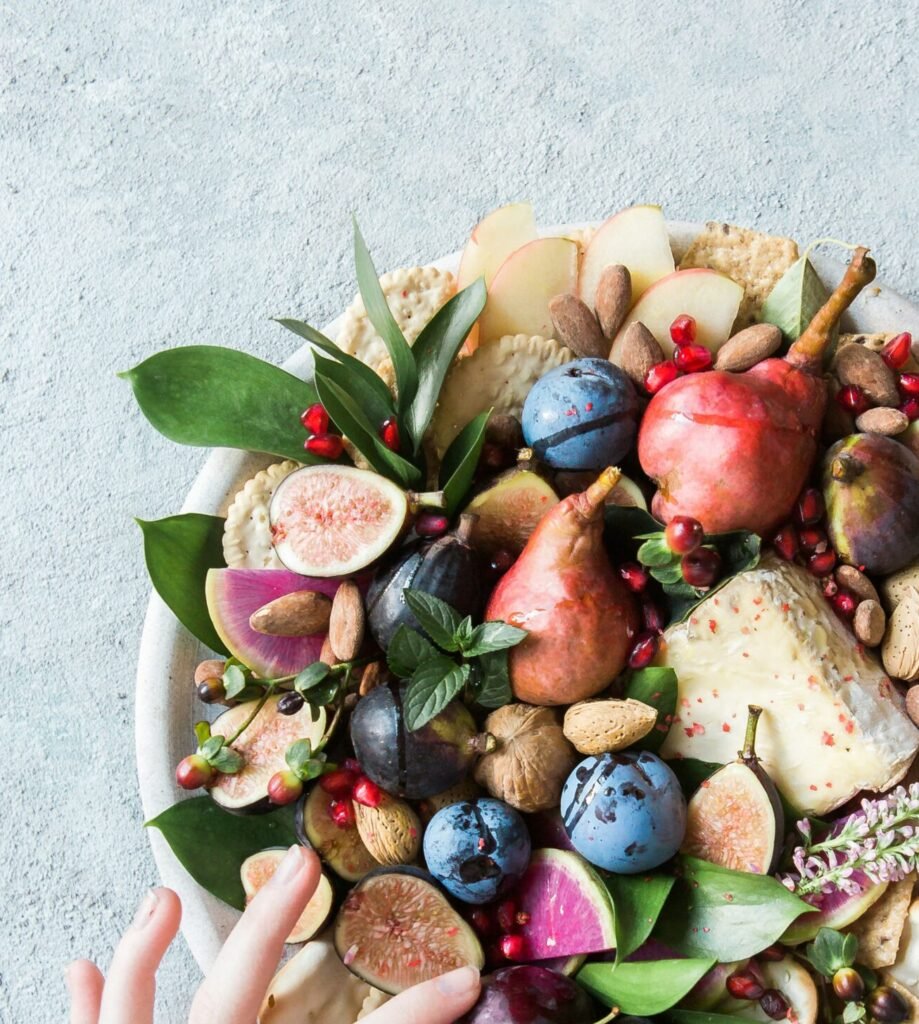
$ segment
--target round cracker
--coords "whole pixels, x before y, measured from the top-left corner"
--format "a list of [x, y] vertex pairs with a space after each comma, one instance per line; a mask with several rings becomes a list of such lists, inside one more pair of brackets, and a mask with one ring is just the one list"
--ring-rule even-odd
[[276, 554], [272, 545], [268, 510], [271, 499], [277, 487], [290, 473], [299, 468], [299, 464], [291, 459], [268, 467], [251, 478], [236, 495], [227, 512], [223, 538], [223, 550], [227, 566], [233, 568], [259, 568], [281, 569], [285, 568]]
[[441, 458], [457, 434], [476, 416], [489, 409], [520, 418], [527, 395], [539, 378], [552, 369], [574, 359], [576, 354], [556, 340], [521, 334], [505, 336], [480, 345], [472, 355], [457, 362], [450, 371], [444, 383], [432, 422], [430, 436], [436, 455]]

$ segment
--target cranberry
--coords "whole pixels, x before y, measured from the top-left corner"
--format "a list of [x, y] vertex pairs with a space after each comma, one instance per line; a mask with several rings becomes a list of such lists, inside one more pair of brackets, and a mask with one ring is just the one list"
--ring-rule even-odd
[[653, 365], [645, 376], [644, 385], [646, 391], [653, 396], [679, 376], [678, 368], [673, 361], [666, 361]]
[[793, 526], [789, 524], [781, 528], [775, 535], [772, 542], [775, 549], [780, 556], [787, 561], [793, 561], [797, 555], [799, 550], [799, 541], [797, 532]]
[[498, 946], [502, 955], [509, 961], [518, 961], [523, 959], [525, 950], [524, 940], [522, 936], [515, 934], [508, 934], [502, 936], [499, 941]]
[[323, 434], [329, 431], [330, 418], [327, 412], [321, 403], [315, 403], [308, 408], [301, 414], [300, 421], [304, 428], [311, 434]]
[[332, 802], [329, 808], [329, 814], [335, 824], [340, 828], [347, 828], [352, 826], [355, 821], [355, 814], [352, 803], [349, 799], [340, 799]]
[[303, 783], [293, 771], [284, 770], [274, 774], [268, 782], [267, 789], [270, 802], [277, 805], [285, 805], [296, 801], [303, 792]]
[[416, 520], [414, 526], [415, 533], [420, 537], [429, 538], [439, 537], [446, 533], [449, 527], [449, 520], [447, 516], [440, 513], [424, 512], [419, 515]]
[[836, 552], [831, 548], [824, 551], [815, 553], [810, 556], [807, 561], [807, 567], [812, 574], [818, 577], [823, 577], [829, 575], [835, 568], [837, 559]]
[[804, 552], [809, 553], [826, 551], [828, 544], [828, 539], [825, 531], [817, 527], [807, 527], [799, 530], [798, 535], [800, 546]]
[[331, 433], [312, 434], [304, 443], [305, 450], [312, 454], [329, 459], [336, 459], [340, 457], [344, 449], [342, 436]]
[[919, 395], [919, 373], [904, 373], [900, 375], [899, 383], [900, 391], [906, 395]]
[[766, 990], [759, 980], [749, 971], [741, 970], [730, 975], [725, 982], [728, 993], [734, 998], [747, 1001], [759, 1000]]
[[759, 1002], [762, 1009], [767, 1015], [774, 1020], [781, 1020], [787, 1017], [789, 1009], [789, 1004], [783, 995], [778, 991], [774, 989], [767, 989], [760, 998]]
[[890, 339], [883, 347], [880, 354], [890, 368], [896, 370], [900, 369], [910, 359], [912, 339], [909, 333], [903, 332]]
[[489, 564], [489, 570], [492, 575], [497, 578], [503, 575], [509, 570], [516, 560], [514, 555], [509, 551], [501, 549], [495, 552], [492, 557]]
[[619, 570], [619, 574], [628, 589], [634, 593], [640, 593], [644, 591], [648, 585], [650, 580], [650, 575], [647, 569], [643, 566], [636, 562], [625, 562], [620, 565]]
[[856, 385], [844, 385], [836, 394], [836, 402], [854, 417], [859, 416], [869, 408], [871, 403], [863, 390]]
[[374, 808], [379, 807], [383, 799], [383, 794], [379, 786], [371, 780], [365, 776], [361, 776], [354, 785], [352, 795], [354, 801], [364, 806]]
[[696, 550], [703, 543], [704, 535], [702, 524], [693, 517], [679, 515], [673, 517], [665, 528], [665, 540], [671, 551], [680, 554], [687, 554]]
[[796, 508], [796, 519], [802, 526], [811, 526], [817, 524], [823, 517], [825, 513], [825, 506], [822, 493], [819, 489], [812, 487], [804, 491], [798, 501]]
[[343, 767], [336, 770], [322, 775], [319, 780], [319, 785], [325, 792], [338, 799], [343, 799], [350, 796], [358, 777], [356, 773]]
[[854, 616], [858, 603], [855, 597], [850, 593], [840, 589], [831, 599], [835, 612], [842, 618], [849, 621]]
[[178, 765], [176, 771], [176, 781], [181, 788], [191, 790], [211, 785], [216, 778], [217, 772], [202, 756], [196, 754], [185, 757]]
[[849, 966], [836, 971], [832, 979], [832, 986], [836, 995], [845, 1002], [853, 1002], [860, 1001], [865, 995], [865, 985], [860, 973]]
[[681, 570], [684, 581], [694, 588], [708, 588], [718, 579], [721, 573], [721, 557], [715, 549], [706, 547], [701, 547], [696, 550], [684, 555], [681, 560]]
[[911, 422], [916, 421], [919, 417], [919, 396], [911, 396], [900, 404], [899, 408], [907, 417]]
[[676, 346], [681, 347], [690, 345], [695, 342], [697, 332], [695, 319], [691, 316], [687, 314], [681, 314], [675, 318], [671, 325], [669, 330], [671, 339]]
[[381, 425], [378, 432], [380, 438], [384, 445], [392, 451], [398, 452], [400, 447], [400, 432], [398, 423], [395, 418], [387, 418]]
[[712, 352], [703, 346], [694, 344], [690, 344], [674, 349], [673, 361], [677, 368], [686, 373], [692, 373], [703, 372], [711, 369], [713, 362]]
[[226, 693], [223, 681], [220, 677], [212, 677], [201, 682], [196, 688], [197, 696], [202, 703], [209, 704], [215, 703], [222, 700], [226, 697]]
[[644, 630], [653, 633], [662, 633], [665, 625], [663, 613], [657, 604], [651, 600], [642, 601], [642, 621]]
[[639, 634], [630, 654], [628, 663], [631, 668], [638, 669], [647, 667], [657, 654], [659, 647], [659, 638], [655, 633], [645, 632]]
[[516, 920], [517, 909], [515, 903], [511, 900], [506, 900], [497, 905], [496, 912], [496, 917], [498, 925], [504, 933], [510, 933], [514, 931], [517, 923]]
[[302, 708], [305, 702], [303, 696], [297, 692], [288, 692], [282, 696], [278, 702], [277, 708], [278, 712], [284, 715], [293, 715], [298, 713]]
[[895, 990], [886, 986], [880, 986], [872, 991], [868, 996], [865, 1003], [869, 1016], [881, 1024], [899, 1024], [909, 1018], [910, 1010], [903, 997]]

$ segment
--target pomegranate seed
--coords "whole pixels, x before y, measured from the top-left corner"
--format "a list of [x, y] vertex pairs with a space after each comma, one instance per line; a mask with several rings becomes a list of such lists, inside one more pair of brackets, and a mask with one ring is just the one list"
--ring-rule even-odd
[[839, 592], [839, 586], [837, 581], [831, 576], [824, 578], [822, 590], [824, 595], [828, 600], [834, 598]]
[[629, 659], [629, 666], [634, 669], [639, 669], [647, 667], [657, 654], [659, 647], [659, 638], [655, 633], [644, 632], [639, 634], [633, 647]]
[[839, 405], [855, 417], [859, 416], [870, 407], [870, 403], [866, 395], [862, 389], [856, 385], [847, 385], [840, 388], [836, 395], [836, 400]]
[[619, 574], [628, 589], [634, 593], [640, 593], [644, 591], [648, 585], [650, 580], [650, 575], [645, 567], [636, 562], [627, 562], [621, 564], [619, 568]]
[[324, 791], [338, 799], [350, 797], [355, 783], [358, 777], [355, 772], [343, 768], [323, 775], [319, 778], [319, 784]]
[[857, 606], [857, 602], [854, 596], [847, 591], [839, 590], [831, 599], [834, 609], [839, 617], [845, 620], [849, 620], [854, 616]]
[[315, 403], [308, 408], [301, 414], [300, 421], [304, 428], [311, 434], [323, 434], [328, 432], [330, 420], [329, 415], [321, 403]]
[[768, 1016], [774, 1020], [781, 1020], [787, 1018], [789, 1009], [789, 1005], [783, 995], [775, 989], [767, 989], [760, 998], [760, 1005], [762, 1009]]
[[647, 600], [642, 603], [642, 618], [644, 630], [653, 633], [662, 633], [664, 628], [665, 623], [662, 611], [653, 601]]
[[449, 527], [449, 519], [444, 514], [426, 512], [420, 514], [416, 520], [414, 526], [415, 533], [421, 537], [429, 538], [438, 537], [446, 533]]
[[796, 508], [796, 519], [801, 525], [808, 526], [816, 524], [824, 517], [825, 507], [823, 496], [820, 490], [812, 487], [805, 490], [799, 499]]
[[524, 955], [524, 940], [522, 936], [513, 934], [502, 936], [498, 944], [501, 953], [507, 960], [514, 961], [518, 961], [522, 959]]
[[912, 340], [911, 335], [904, 331], [888, 341], [881, 350], [881, 356], [891, 369], [897, 370], [904, 366], [910, 357]]
[[786, 561], [793, 561], [797, 555], [799, 550], [799, 542], [797, 532], [794, 527], [789, 524], [780, 529], [775, 535], [772, 542], [777, 553]]
[[696, 338], [696, 322], [694, 318], [687, 314], [681, 314], [675, 318], [671, 325], [669, 330], [671, 339], [676, 346], [681, 347], [690, 345], [694, 343]]
[[712, 548], [701, 547], [694, 551], [684, 555], [681, 560], [681, 570], [684, 581], [694, 588], [708, 588], [718, 579], [721, 573], [721, 558], [718, 552]]
[[828, 545], [828, 540], [825, 531], [818, 527], [806, 527], [798, 531], [798, 535], [801, 548], [807, 553], [820, 553], [826, 550]]
[[703, 543], [704, 535], [702, 524], [691, 516], [673, 516], [665, 529], [665, 540], [671, 551], [681, 554], [687, 554], [697, 549]]
[[383, 799], [383, 794], [379, 786], [371, 780], [365, 776], [358, 779], [353, 788], [352, 795], [354, 801], [364, 806], [375, 808], [381, 804]]
[[336, 434], [328, 433], [310, 435], [304, 443], [305, 450], [313, 454], [330, 459], [336, 459], [340, 457], [344, 449], [342, 437]]
[[769, 962], [779, 962], [785, 959], [786, 951], [780, 944], [776, 943], [757, 954], [759, 959]]
[[329, 814], [335, 824], [340, 828], [347, 828], [353, 826], [355, 821], [355, 814], [352, 803], [349, 799], [333, 801], [329, 808]]
[[284, 770], [274, 774], [268, 782], [267, 789], [268, 796], [271, 803], [280, 806], [292, 803], [298, 799], [303, 791], [303, 783], [291, 770]]
[[498, 925], [504, 933], [510, 933], [515, 929], [516, 923], [516, 906], [512, 900], [505, 900], [497, 906], [496, 913], [496, 917]]
[[469, 916], [470, 923], [475, 931], [482, 936], [486, 936], [493, 934], [495, 926], [492, 918], [488, 911], [480, 907], [476, 907], [470, 911]]
[[728, 991], [732, 998], [751, 1001], [761, 999], [766, 989], [750, 971], [738, 971], [728, 977], [725, 984]]
[[398, 452], [400, 445], [400, 434], [398, 422], [395, 418], [388, 418], [382, 424], [379, 429], [379, 436], [385, 446], [394, 452]]
[[831, 548], [824, 551], [815, 553], [808, 558], [807, 567], [812, 574], [818, 577], [823, 577], [829, 575], [835, 567], [836, 563], [836, 552]]
[[908, 418], [912, 422], [919, 419], [919, 396], [911, 396], [901, 403], [899, 408]]
[[919, 395], [919, 373], [904, 373], [900, 375], [899, 383], [900, 391], [906, 395]]
[[679, 372], [674, 362], [666, 361], [653, 365], [646, 375], [644, 382], [645, 390], [652, 395], [657, 393], [679, 376]]
[[673, 362], [679, 370], [688, 373], [702, 372], [711, 369], [713, 362], [712, 353], [702, 345], [689, 344], [675, 349], [673, 357]]

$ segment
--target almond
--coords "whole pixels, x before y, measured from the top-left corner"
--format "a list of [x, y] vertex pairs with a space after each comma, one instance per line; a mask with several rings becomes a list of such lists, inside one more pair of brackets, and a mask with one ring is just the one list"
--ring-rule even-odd
[[269, 636], [290, 637], [305, 636], [325, 632], [329, 624], [332, 602], [325, 594], [304, 590], [286, 594], [264, 605], [251, 614], [248, 625], [255, 631]]
[[860, 601], [856, 609], [853, 626], [856, 637], [867, 647], [878, 647], [883, 640], [887, 624], [886, 615], [878, 600], [869, 599]]
[[877, 406], [897, 407], [900, 401], [896, 375], [887, 365], [878, 353], [858, 344], [848, 344], [838, 350], [835, 361], [835, 372], [843, 385], [854, 385], [862, 389], [865, 393]]
[[355, 801], [354, 806], [357, 830], [363, 843], [371, 854], [381, 865], [390, 866], [409, 864], [417, 858], [420, 848], [422, 832], [421, 822], [414, 810], [405, 801], [385, 795], [378, 807], [369, 807]]
[[859, 431], [880, 434], [892, 437], [902, 433], [909, 425], [909, 417], [899, 409], [879, 406], [867, 410], [856, 419], [856, 426]]
[[665, 357], [660, 345], [651, 333], [642, 323], [636, 321], [629, 324], [624, 333], [620, 353], [622, 369], [632, 380], [638, 388], [644, 390], [644, 382], [651, 367], [663, 361]]
[[595, 756], [603, 753], [614, 752], [627, 748], [649, 733], [657, 722], [657, 712], [650, 706], [634, 699], [608, 699], [581, 702], [571, 706], [565, 714], [563, 730], [566, 737], [580, 753]]
[[891, 615], [882, 648], [882, 658], [885, 670], [892, 677], [907, 682], [916, 682], [919, 678], [919, 591], [914, 587], [910, 587]]
[[835, 575], [836, 580], [839, 585], [850, 592], [862, 602], [868, 601], [879, 602], [880, 598], [874, 585], [868, 577], [854, 566], [840, 565], [837, 569]]
[[549, 312], [553, 323], [556, 339], [581, 357], [605, 357], [609, 348], [602, 334], [597, 319], [586, 304], [576, 296], [570, 293], [563, 293], [552, 298], [549, 303]]
[[595, 298], [595, 307], [602, 333], [609, 341], [613, 340], [620, 329], [632, 304], [632, 285], [630, 271], [623, 265], [608, 265], [603, 271], [598, 282]]
[[322, 662], [328, 665], [332, 665], [336, 663], [337, 659], [330, 642], [328, 636], [326, 636], [321, 649], [319, 659]]
[[359, 654], [364, 639], [366, 619], [362, 596], [357, 585], [351, 581], [345, 581], [339, 587], [332, 602], [331, 610], [328, 626], [328, 641], [337, 662], [346, 662], [354, 660]]
[[365, 696], [383, 682], [385, 678], [385, 670], [382, 661], [373, 661], [366, 665], [361, 675], [359, 689], [359, 694], [361, 697]]
[[780, 329], [772, 324], [762, 323], [752, 325], [730, 338], [718, 351], [715, 362], [715, 369], [733, 372], [743, 372], [776, 353], [781, 346], [782, 336]]

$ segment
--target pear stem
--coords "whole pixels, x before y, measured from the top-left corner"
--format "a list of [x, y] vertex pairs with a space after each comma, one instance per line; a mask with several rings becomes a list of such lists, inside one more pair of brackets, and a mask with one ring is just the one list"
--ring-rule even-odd
[[758, 724], [760, 718], [763, 712], [763, 708], [749, 704], [748, 709], [748, 717], [743, 750], [739, 753], [744, 762], [757, 761], [758, 759], [755, 750], [755, 742]]
[[789, 362], [798, 367], [819, 373], [824, 354], [830, 343], [833, 331], [842, 315], [862, 290], [876, 277], [876, 263], [869, 257], [867, 247], [858, 247], [855, 252], [842, 280], [828, 300], [814, 316], [807, 328], [793, 344], [786, 357]]
[[607, 467], [589, 487], [580, 495], [583, 503], [582, 511], [589, 518], [596, 514], [604, 505], [606, 499], [617, 485], [621, 477], [621, 471], [616, 467]]

